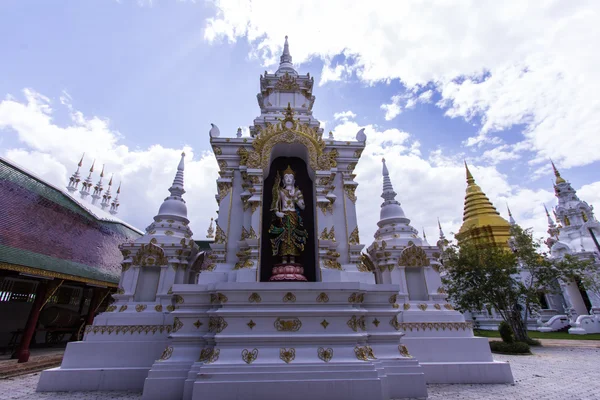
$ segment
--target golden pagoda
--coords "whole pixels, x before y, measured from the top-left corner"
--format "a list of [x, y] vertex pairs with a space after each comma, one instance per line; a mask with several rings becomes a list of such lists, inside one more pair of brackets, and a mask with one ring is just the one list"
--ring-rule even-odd
[[455, 236], [459, 243], [472, 242], [479, 244], [488, 244], [493, 243], [502, 246], [508, 247], [507, 243], [510, 237], [510, 223], [499, 215], [496, 209], [486, 195], [476, 183], [465, 162], [467, 186], [464, 206], [463, 223], [459, 231]]

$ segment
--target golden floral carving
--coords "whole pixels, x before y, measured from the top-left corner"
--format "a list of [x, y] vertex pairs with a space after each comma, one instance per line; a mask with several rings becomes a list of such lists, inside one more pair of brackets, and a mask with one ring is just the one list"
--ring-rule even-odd
[[437, 293], [440, 294], [446, 294], [446, 292], [444, 288], [445, 287], [440, 286], [439, 288], [438, 286]]
[[328, 321], [324, 319], [320, 324], [321, 325], [322, 325], [325, 330], [328, 327], [329, 323]]
[[242, 360], [246, 362], [248, 364], [250, 364], [257, 359], [258, 355], [258, 349], [255, 348], [251, 351], [247, 350], [249, 349], [244, 349], [242, 352]]
[[137, 312], [141, 312], [145, 310], [147, 307], [147, 305], [145, 304], [139, 304], [137, 305], [136, 305], [135, 309]]
[[390, 325], [396, 329], [396, 330], [400, 330], [400, 323], [398, 321], [397, 316], [394, 316], [390, 321]]
[[192, 324], [197, 328], [195, 329], [198, 329], [203, 325], [201, 321], [199, 320], [197, 320], [197, 321]]
[[274, 89], [281, 91], [293, 91], [300, 90], [300, 87], [296, 80], [296, 78], [290, 75], [287, 71], [285, 74], [281, 76], [275, 84]]
[[223, 171], [226, 167], [227, 169], [228, 164], [227, 163], [225, 160], [218, 160], [218, 165], [220, 170]]
[[175, 306], [173, 305], [169, 305], [166, 307], [167, 311], [172, 312], [175, 310]]
[[218, 333], [222, 332], [228, 325], [226, 321], [225, 321], [223, 317], [209, 317], [209, 326], [208, 328], [209, 332], [213, 332]]
[[225, 233], [219, 225], [217, 222], [216, 225], [215, 243], [218, 244], [225, 244], [227, 240], [227, 235], [226, 237]]
[[438, 310], [441, 310], [441, 308], [440, 304], [436, 304], [438, 303], [434, 304], [434, 308]]
[[347, 322], [348, 327], [350, 327], [353, 331], [357, 332], [359, 328], [364, 331], [365, 329], [366, 331], [365, 316], [357, 317], [354, 314], [351, 319]]
[[409, 352], [406, 346], [401, 344], [402, 345], [398, 345], [398, 349], [401, 356], [406, 357], [412, 358], [412, 357]]
[[257, 293], [253, 293], [249, 296], [248, 300], [250, 303], [255, 302], [255, 303], [259, 303], [262, 301], [261, 296]]
[[219, 182], [217, 183], [218, 193], [218, 204], [220, 204], [220, 201], [224, 199], [229, 193], [232, 187], [232, 182]]
[[326, 268], [338, 270], [343, 270], [343, 269], [338, 261], [329, 259], [324, 260], [324, 262]]
[[328, 348], [326, 349], [322, 347], [321, 347], [317, 349], [318, 358], [325, 362], [329, 362], [332, 359], [333, 355], [333, 350], [332, 348]]
[[403, 308], [405, 310], [409, 310], [411, 305], [408, 303], [404, 303]]
[[167, 346], [163, 352], [159, 360], [159, 361], [163, 361], [169, 359], [172, 355], [173, 351], [173, 347], [171, 346]]
[[213, 146], [213, 151], [215, 155], [222, 155], [222, 150], [221, 148], [217, 146]]
[[380, 323], [380, 322], [376, 317], [372, 322], [375, 327], [378, 327]]
[[404, 331], [411, 330], [409, 331], [417, 330], [415, 331], [424, 330], [435, 330], [439, 331], [440, 329], [445, 330], [447, 329], [452, 330], [465, 330], [472, 329], [472, 322], [404, 322], [402, 323], [398, 323], [398, 327]]
[[364, 293], [359, 293], [361, 294], [355, 293], [353, 293], [349, 296], [348, 301], [350, 303], [363, 303], [364, 299]]
[[160, 247], [151, 242], [146, 245], [141, 245], [140, 249], [136, 253], [132, 260], [133, 265], [146, 266], [144, 265], [153, 266], [160, 266], [168, 264], [168, 258], [164, 255], [164, 250]]
[[293, 348], [288, 349], [284, 348], [280, 348], [280, 359], [289, 364], [289, 363], [295, 359], [295, 349]]
[[329, 300], [329, 298], [327, 294], [323, 292], [322, 292], [317, 296], [316, 301], [322, 303], [327, 303]]
[[354, 229], [351, 233], [348, 239], [348, 243], [351, 245], [356, 245], [360, 244], [359, 233], [358, 226], [354, 228]]
[[454, 310], [453, 306], [451, 304], [447, 303], [445, 305], [444, 303], [444, 308], [448, 309], [446, 310], [452, 310], [450, 311]]
[[174, 299], [177, 305], [178, 304], [183, 304], [184, 302], [184, 301], [183, 297], [179, 295], [176, 295], [175, 294]]
[[333, 214], [333, 207], [332, 203], [320, 203], [319, 206], [320, 210], [322, 211], [323, 215], [327, 215], [327, 211], [328, 212], [331, 214]]
[[328, 232], [327, 228], [324, 228], [319, 237], [320, 240], [328, 240], [329, 236], [328, 237]]
[[115, 311], [117, 307], [114, 305], [110, 305], [106, 308], [106, 312], [113, 312]]
[[220, 351], [219, 349], [213, 348], [205, 348], [201, 350], [200, 356], [198, 360], [198, 362], [203, 362], [207, 364], [213, 363], [217, 361], [219, 357]]
[[428, 305], [424, 303], [422, 303], [418, 305], [418, 308], [422, 310], [423, 311], [425, 311], [428, 307]]
[[296, 297], [293, 293], [289, 292], [285, 294], [283, 298], [283, 302], [294, 302], [296, 301]]
[[176, 332], [182, 328], [183, 327], [183, 323], [180, 321], [178, 317], [175, 317], [174, 319], [172, 333]]
[[301, 328], [302, 324], [300, 320], [298, 318], [294, 318], [286, 320], [282, 319], [278, 317], [274, 323], [274, 325], [277, 331], [284, 331], [293, 332], [297, 331]]
[[247, 148], [243, 147], [239, 147], [236, 153], [240, 156], [240, 160], [239, 165], [242, 166], [246, 166], [246, 165], [248, 161], [249, 152]]
[[372, 348], [369, 346], [362, 346], [362, 347], [357, 345], [354, 349], [355, 354], [357, 358], [358, 359], [364, 361], [368, 361], [371, 359], [376, 359], [376, 357], [374, 356]]
[[[250, 230], [248, 232], [248, 239], [257, 239], [257, 235], [253, 227], [250, 227]], [[255, 203], [258, 204], [260, 203]]]
[[411, 245], [403, 250], [399, 259], [398, 265], [408, 267], [422, 267], [429, 266], [430, 262], [425, 252], [422, 248], [417, 246]]
[[344, 185], [344, 190], [348, 198], [349, 199], [354, 203], [356, 202], [357, 198], [355, 193], [356, 189], [356, 185]]
[[374, 272], [375, 270], [375, 266], [370, 257], [363, 253], [362, 253], [360, 257], [360, 261], [357, 265], [357, 268], [359, 272]]
[[348, 163], [347, 170], [348, 172], [352, 172], [355, 168], [356, 167], [356, 163], [350, 163], [349, 165]]
[[123, 305], [119, 308], [119, 312], [123, 312], [127, 310], [127, 305]]
[[165, 235], [169, 236], [173, 236], [174, 234], [174, 232], [170, 230], [166, 230], [168, 231], [165, 231]]
[[390, 304], [394, 304], [397, 303], [397, 294], [394, 294], [389, 297], [388, 301]]
[[172, 325], [114, 325], [100, 326], [88, 325], [85, 329], [85, 333], [89, 333], [100, 334], [108, 333], [109, 335], [115, 332], [115, 334], [124, 333], [122, 334], [128, 333], [132, 334], [136, 333], [140, 334], [143, 333], [147, 334], [151, 333], [154, 334], [157, 332], [161, 333], [165, 332], [170, 333], [172, 329]]
[[115, 293], [120, 295], [125, 293], [125, 291], [122, 287], [118, 287]]

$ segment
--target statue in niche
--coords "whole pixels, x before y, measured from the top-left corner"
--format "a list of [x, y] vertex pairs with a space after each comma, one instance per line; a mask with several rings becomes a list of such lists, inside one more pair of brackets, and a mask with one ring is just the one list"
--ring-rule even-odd
[[303, 220], [300, 213], [305, 207], [303, 195], [295, 184], [295, 173], [289, 165], [283, 173], [283, 183], [278, 170], [272, 190], [272, 201], [270, 209], [272, 213], [272, 222], [268, 232], [270, 236], [272, 255], [282, 257], [282, 263], [274, 265], [271, 281], [306, 281], [302, 265], [296, 262], [296, 258], [302, 255], [309, 234], [304, 227]]

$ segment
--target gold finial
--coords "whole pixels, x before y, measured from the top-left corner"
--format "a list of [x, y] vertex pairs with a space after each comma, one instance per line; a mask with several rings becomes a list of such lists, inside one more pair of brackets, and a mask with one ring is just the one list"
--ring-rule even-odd
[[95, 159], [94, 159], [91, 167], [89, 171], [90, 173], [94, 171]]
[[295, 178], [295, 172], [291, 169], [290, 165], [288, 165], [286, 171], [285, 169], [283, 173], [284, 177], [286, 175], [290, 175], [290, 174], [294, 176]]
[[121, 182], [120, 182], [117, 190], [117, 194], [120, 194], [121, 188]]
[[112, 186], [113, 182], [113, 178], [114, 174], [111, 174], [111, 177], [108, 184], [110, 186]]
[[470, 171], [466, 162], [465, 160], [464, 163], [466, 171], [466, 175], [467, 183], [470, 184], [474, 184], [475, 182], [473, 177]]
[[81, 158], [79, 163], [78, 164], [79, 167], [83, 166], [82, 165], [85, 154], [85, 152], [84, 152]]
[[564, 183], [566, 182], [565, 179], [562, 178], [560, 174], [552, 160], [551, 161], [551, 162], [555, 177], [556, 177], [556, 184]]
[[100, 176], [102, 179], [104, 176], [104, 172], [105, 164], [103, 164], [102, 170]]

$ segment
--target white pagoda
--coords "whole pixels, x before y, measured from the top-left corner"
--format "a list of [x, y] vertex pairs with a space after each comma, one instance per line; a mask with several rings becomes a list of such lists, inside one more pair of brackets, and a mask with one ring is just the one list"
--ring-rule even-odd
[[501, 383], [513, 381], [509, 364], [493, 361], [486, 338], [474, 338], [470, 324], [446, 303], [437, 267], [440, 249], [423, 243], [399, 206], [384, 163], [384, 200], [376, 239], [365, 254], [359, 238], [355, 207], [357, 186], [354, 171], [366, 143], [364, 132], [359, 130], [355, 141], [340, 141], [324, 137], [319, 121], [313, 117], [313, 78], [296, 72], [286, 40], [278, 71], [261, 75], [258, 101], [261, 111], [250, 130], [251, 137], [222, 137], [215, 124], [210, 131], [210, 141], [220, 168], [216, 196], [220, 212], [215, 224], [215, 238], [210, 251], [200, 251], [189, 230], [183, 180], [184, 164], [183, 155], [169, 193], [145, 235], [123, 249], [123, 269], [117, 301], [88, 328], [83, 341], [69, 343], [61, 367], [42, 372], [38, 391], [91, 390], [143, 390], [143, 400], [216, 399], [383, 399], [427, 396], [426, 382], [455, 383]]

